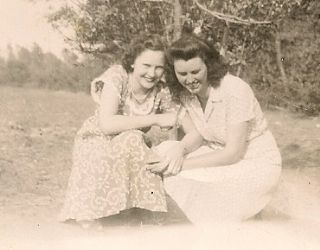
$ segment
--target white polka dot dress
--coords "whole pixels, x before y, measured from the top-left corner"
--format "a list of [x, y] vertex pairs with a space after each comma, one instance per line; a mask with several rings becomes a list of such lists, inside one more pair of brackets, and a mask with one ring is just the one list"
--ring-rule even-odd
[[[199, 155], [223, 148], [225, 144], [227, 124], [249, 121], [248, 146], [243, 158], [235, 164], [219, 167], [197, 168], [180, 172], [177, 176], [170, 177], [165, 179], [165, 187], [167, 192], [177, 203], [187, 216], [194, 224], [213, 223], [220, 221], [241, 221], [253, 216], [263, 209], [270, 200], [273, 192], [277, 185], [281, 171], [281, 157], [273, 136], [267, 127], [267, 123], [259, 105], [249, 85], [238, 77], [228, 74], [222, 79], [219, 87], [210, 89], [210, 95], [204, 113], [196, 96], [185, 93], [181, 99], [184, 106], [196, 127], [205, 140], [206, 144], [188, 156]], [[170, 141], [158, 146], [158, 152], [163, 153], [172, 145]]]

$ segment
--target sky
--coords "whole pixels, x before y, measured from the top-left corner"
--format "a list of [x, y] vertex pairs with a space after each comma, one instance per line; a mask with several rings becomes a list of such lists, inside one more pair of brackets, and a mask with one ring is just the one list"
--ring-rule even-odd
[[63, 39], [62, 35], [53, 29], [50, 24], [47, 24], [46, 17], [49, 13], [57, 8], [64, 1], [60, 0], [38, 0], [34, 1], [26, 0], [0, 0], [0, 55], [5, 57], [7, 50], [7, 45], [10, 44], [13, 46], [21, 46], [31, 48], [34, 43], [36, 43], [46, 52], [51, 52], [59, 56], [63, 48], [68, 46]]

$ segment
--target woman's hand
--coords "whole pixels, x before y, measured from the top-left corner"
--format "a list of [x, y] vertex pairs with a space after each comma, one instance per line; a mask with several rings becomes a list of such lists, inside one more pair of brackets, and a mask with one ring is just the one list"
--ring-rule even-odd
[[147, 169], [154, 173], [161, 173], [165, 176], [169, 176], [176, 175], [181, 171], [183, 162], [184, 160], [184, 153], [185, 149], [182, 143], [181, 142], [177, 142], [174, 146], [167, 151], [166, 152], [162, 157], [162, 160], [158, 163], [151, 165], [148, 166]]
[[166, 156], [169, 160], [169, 164], [165, 171], [163, 173], [164, 176], [173, 176], [178, 174], [182, 169], [182, 167], [184, 159], [184, 153], [185, 149], [182, 143], [180, 142], [178, 142], [176, 146], [168, 151], [166, 155]]
[[162, 128], [169, 128], [173, 127], [176, 123], [177, 119], [177, 114], [173, 112], [172, 113], [158, 114], [157, 117], [156, 121], [156, 125]]

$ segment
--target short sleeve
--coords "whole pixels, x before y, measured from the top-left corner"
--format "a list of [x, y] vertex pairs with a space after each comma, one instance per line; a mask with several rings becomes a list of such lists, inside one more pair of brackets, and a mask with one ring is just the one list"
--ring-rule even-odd
[[166, 88], [162, 88], [158, 95], [160, 99], [159, 109], [161, 113], [176, 112], [179, 110], [180, 105], [172, 100], [172, 96], [167, 86]]
[[91, 83], [91, 95], [94, 101], [99, 104], [100, 102], [100, 97], [104, 86], [107, 85], [115, 89], [119, 96], [119, 98], [121, 98], [121, 94], [123, 90], [123, 86], [124, 82], [127, 82], [128, 76], [126, 72], [122, 66], [120, 65], [113, 65], [101, 75], [93, 80]]
[[226, 115], [227, 123], [231, 124], [243, 122], [252, 120], [255, 116], [254, 109], [254, 105], [255, 97], [253, 92], [250, 86], [246, 82], [239, 78], [234, 76], [229, 75], [224, 80], [228, 82], [224, 84], [228, 85], [225, 90], [227, 98], [226, 103]]

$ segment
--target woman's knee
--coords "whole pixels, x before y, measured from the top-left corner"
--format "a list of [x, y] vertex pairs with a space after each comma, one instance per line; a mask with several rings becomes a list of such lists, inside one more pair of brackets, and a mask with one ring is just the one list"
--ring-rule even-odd
[[122, 146], [120, 147], [125, 147], [128, 149], [131, 147], [138, 147], [145, 144], [144, 141], [143, 132], [142, 132], [138, 130], [130, 130], [123, 132], [113, 138], [112, 141], [113, 147]]

